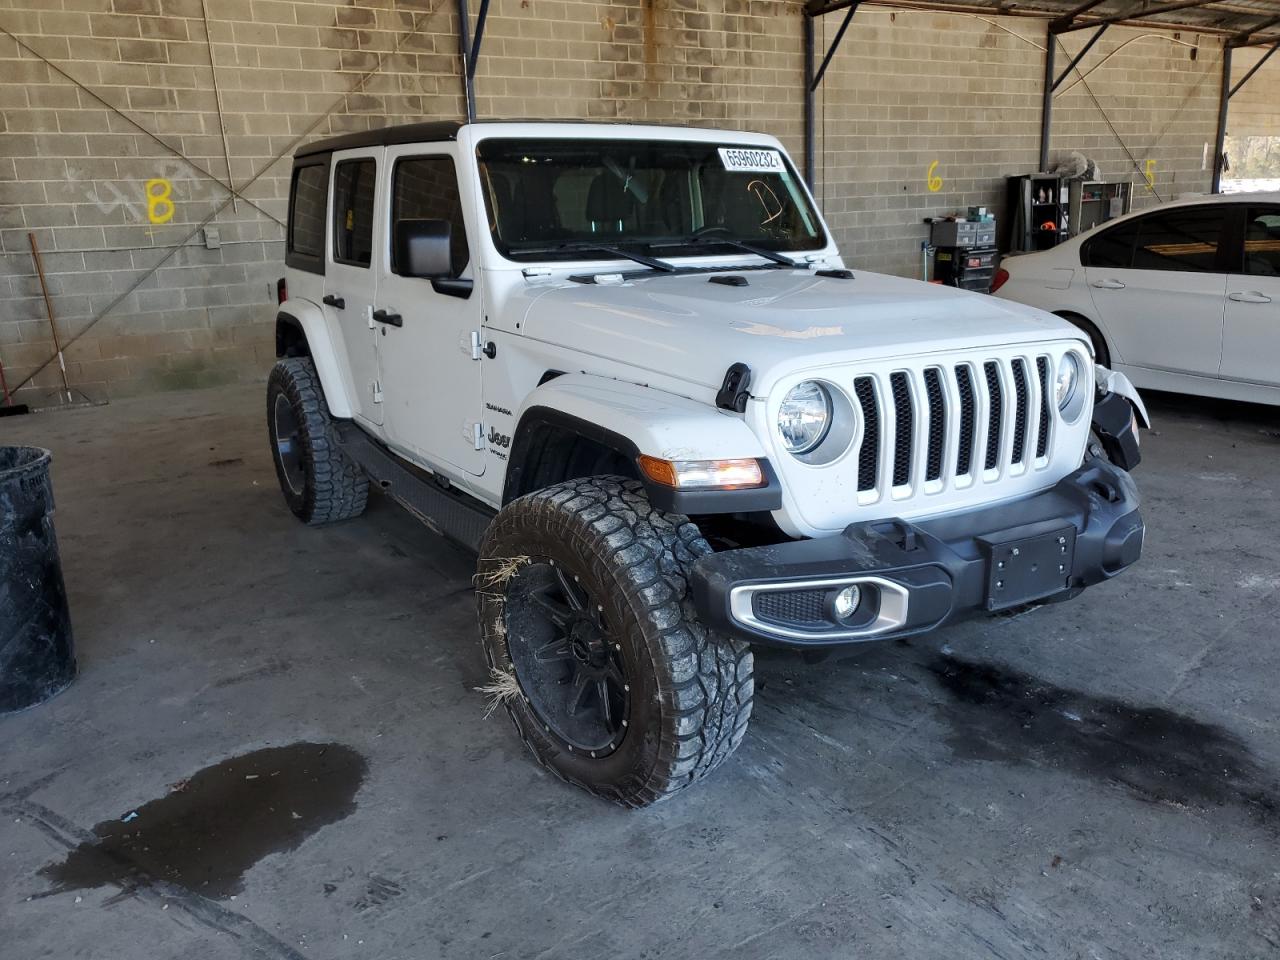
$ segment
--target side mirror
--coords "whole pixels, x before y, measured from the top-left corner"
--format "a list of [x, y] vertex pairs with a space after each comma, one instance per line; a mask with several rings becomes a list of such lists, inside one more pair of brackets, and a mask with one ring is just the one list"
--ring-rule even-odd
[[393, 236], [393, 253], [396, 272], [400, 275], [434, 280], [452, 277], [453, 271], [451, 244], [451, 225], [449, 221], [438, 219], [402, 219], [395, 222]]

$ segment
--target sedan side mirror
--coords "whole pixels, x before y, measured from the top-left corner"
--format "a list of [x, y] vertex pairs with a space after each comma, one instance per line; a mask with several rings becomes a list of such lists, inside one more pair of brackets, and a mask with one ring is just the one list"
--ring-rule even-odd
[[403, 276], [435, 280], [452, 277], [451, 222], [440, 219], [401, 219], [394, 224], [393, 245], [395, 272]]

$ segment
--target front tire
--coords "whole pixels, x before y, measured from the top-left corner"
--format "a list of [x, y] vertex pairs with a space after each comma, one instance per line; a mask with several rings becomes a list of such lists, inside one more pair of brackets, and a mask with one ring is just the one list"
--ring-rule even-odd
[[639, 807], [664, 799], [707, 775], [736, 749], [746, 732], [753, 697], [752, 656], [747, 644], [712, 633], [697, 620], [689, 595], [688, 571], [695, 559], [711, 551], [698, 529], [688, 518], [655, 510], [638, 482], [612, 476], [566, 481], [513, 501], [492, 522], [482, 542], [477, 577], [477, 596], [484, 652], [497, 683], [488, 689], [501, 699], [521, 736], [539, 762], [565, 780], [624, 806]]
[[269, 375], [267, 394], [267, 417], [273, 460], [283, 494], [292, 512], [306, 524], [316, 526], [354, 518], [365, 510], [368, 492], [368, 477], [338, 448], [331, 431], [332, 422], [317, 373], [309, 357], [279, 359]]

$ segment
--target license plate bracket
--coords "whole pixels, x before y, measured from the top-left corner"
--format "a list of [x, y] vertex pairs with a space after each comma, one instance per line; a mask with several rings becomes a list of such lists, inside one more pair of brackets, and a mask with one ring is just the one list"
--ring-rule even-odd
[[1074, 527], [1050, 521], [1046, 524], [1037, 524], [996, 533], [979, 539], [988, 560], [986, 606], [989, 611], [997, 611], [1047, 597], [1067, 589], [1073, 565], [1076, 532]]

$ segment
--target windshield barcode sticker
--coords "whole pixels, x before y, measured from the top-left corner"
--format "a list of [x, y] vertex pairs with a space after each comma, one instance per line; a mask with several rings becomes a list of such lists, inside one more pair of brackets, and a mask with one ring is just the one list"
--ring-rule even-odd
[[777, 150], [753, 148], [727, 148], [721, 147], [718, 151], [725, 169], [734, 172], [763, 173], [782, 173], [785, 169], [781, 155]]

